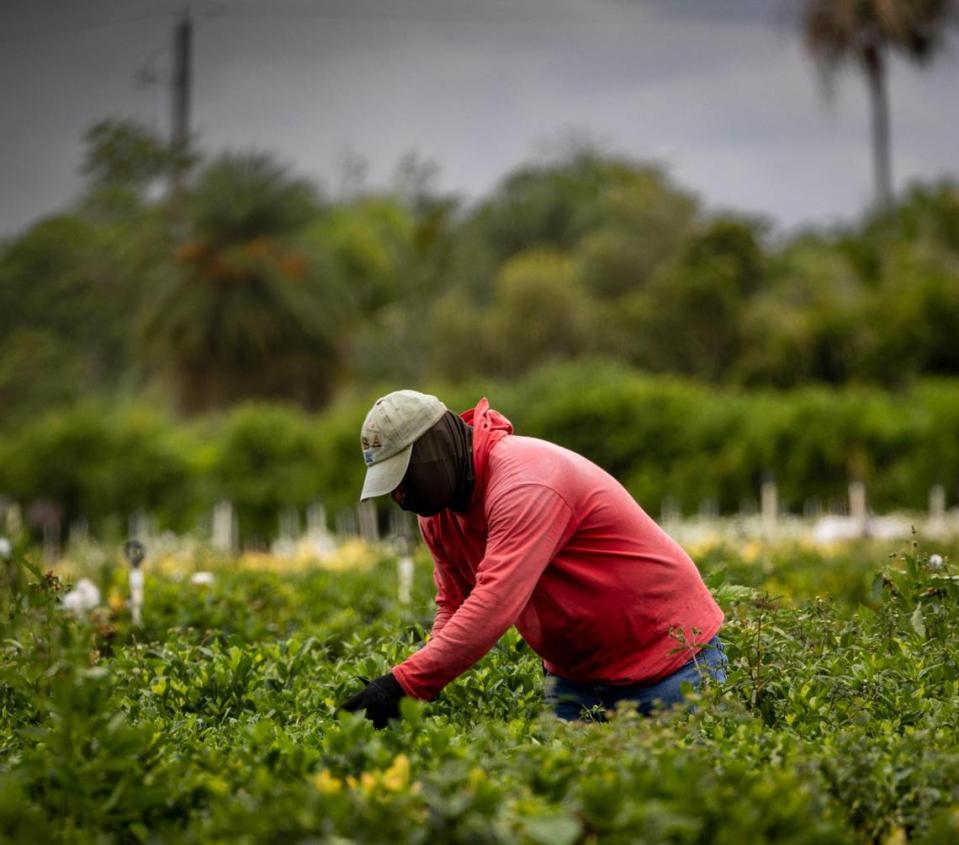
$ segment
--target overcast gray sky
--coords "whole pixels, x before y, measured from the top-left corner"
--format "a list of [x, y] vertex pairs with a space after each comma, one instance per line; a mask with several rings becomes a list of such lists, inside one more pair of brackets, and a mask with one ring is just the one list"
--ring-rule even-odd
[[[346, 160], [358, 156], [368, 160], [371, 184], [385, 183], [399, 158], [410, 150], [440, 165], [439, 187], [474, 197], [490, 189], [506, 172], [574, 134], [586, 135], [614, 152], [657, 161], [708, 205], [767, 215], [780, 229], [852, 218], [868, 203], [872, 192], [865, 83], [851, 70], [840, 78], [832, 104], [825, 103], [815, 69], [802, 50], [795, 22], [795, 0], [296, 0], [206, 0], [192, 3], [195, 31], [193, 126], [204, 150], [257, 148], [273, 151], [296, 171], [333, 190]], [[67, 203], [78, 190], [83, 130], [107, 116], [133, 116], [167, 133], [172, 25], [185, 3], [162, 0], [0, 0], [0, 233], [9, 234]], [[891, 73], [894, 184], [959, 175], [959, 40], [925, 72], [896, 61]], [[138, 88], [134, 76], [144, 67], [152, 68], [162, 84]]]

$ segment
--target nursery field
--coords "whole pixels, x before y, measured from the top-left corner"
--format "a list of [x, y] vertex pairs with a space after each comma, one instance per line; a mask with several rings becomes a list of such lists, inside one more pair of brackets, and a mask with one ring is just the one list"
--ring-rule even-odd
[[[337, 713], [338, 703], [416, 648], [430, 627], [432, 594], [429, 563], [418, 557], [411, 603], [397, 602], [397, 561], [385, 553], [360, 555], [350, 567], [282, 566], [248, 561], [193, 562], [213, 575], [193, 584], [187, 570], [148, 564], [142, 625], [135, 627], [124, 604], [126, 573], [119, 558], [86, 573], [65, 568], [48, 574], [26, 557], [4, 569], [0, 626], [0, 840], [12, 842], [124, 842], [515, 843], [945, 843], [959, 841], [959, 576], [950, 562], [957, 550], [908, 544], [900, 548], [861, 544], [819, 552], [804, 547], [718, 546], [691, 550], [728, 617], [722, 633], [731, 663], [728, 683], [706, 689], [695, 710], [642, 719], [625, 709], [606, 720], [564, 724], [543, 710], [541, 665], [513, 631], [433, 703], [404, 702], [402, 720], [379, 733], [358, 715]], [[63, 593], [81, 573], [93, 578], [105, 599], [102, 607], [79, 619], [62, 608]]]

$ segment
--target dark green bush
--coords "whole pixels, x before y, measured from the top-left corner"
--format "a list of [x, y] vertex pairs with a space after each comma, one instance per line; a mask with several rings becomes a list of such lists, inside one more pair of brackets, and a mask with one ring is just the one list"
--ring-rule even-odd
[[276, 534], [278, 512], [283, 508], [303, 509], [319, 497], [323, 489], [317, 471], [319, 439], [315, 420], [297, 408], [271, 405], [246, 405], [233, 410], [218, 426], [211, 447], [212, 457], [204, 484], [210, 504], [220, 499], [232, 501], [237, 512], [242, 537], [266, 540]]
[[0, 489], [24, 503], [48, 499], [60, 508], [62, 528], [79, 519], [87, 519], [95, 530], [116, 529], [115, 517], [124, 518], [139, 510], [158, 514], [161, 527], [188, 528], [199, 501], [196, 488], [198, 447], [188, 428], [174, 426], [165, 416], [150, 409], [134, 408], [108, 409], [98, 404], [85, 404], [70, 410], [50, 413], [18, 429], [0, 443]]
[[[798, 513], [814, 498], [822, 506], [845, 504], [850, 480], [864, 480], [872, 507], [925, 509], [931, 485], [942, 484], [952, 507], [959, 482], [959, 383], [948, 380], [926, 381], [898, 394], [867, 387], [808, 387], [786, 392], [722, 389], [667, 377], [654, 377], [598, 360], [542, 368], [519, 381], [427, 386], [457, 412], [472, 406], [484, 395], [514, 422], [517, 433], [547, 439], [582, 453], [621, 480], [643, 506], [656, 515], [667, 500], [690, 514], [709, 501], [728, 514], [757, 499], [763, 479], [776, 479], [783, 506]], [[291, 407], [251, 404], [193, 426], [177, 425], [147, 409], [111, 411], [89, 405], [22, 426], [0, 445], [0, 491], [24, 503], [46, 498], [62, 506], [65, 524], [82, 516], [101, 528], [140, 509], [157, 514], [160, 525], [188, 529], [221, 498], [236, 505], [243, 539], [263, 543], [275, 536], [279, 511], [322, 501], [331, 513], [355, 505], [364, 473], [358, 442], [360, 425], [373, 400], [390, 386], [342, 398], [323, 414], [310, 415]]]

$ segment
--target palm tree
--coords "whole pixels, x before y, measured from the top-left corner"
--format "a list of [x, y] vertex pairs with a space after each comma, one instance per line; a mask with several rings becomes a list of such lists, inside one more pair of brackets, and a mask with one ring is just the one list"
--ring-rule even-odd
[[173, 271], [156, 290], [141, 329], [149, 363], [171, 376], [181, 407], [190, 412], [222, 407], [243, 399], [265, 397], [292, 400], [311, 408], [327, 399], [338, 367], [337, 304], [323, 256], [311, 251], [299, 235], [318, 211], [311, 186], [291, 178], [268, 155], [227, 155], [214, 162], [202, 173], [186, 204], [189, 239], [178, 249]]
[[803, 27], [806, 47], [818, 63], [827, 80], [847, 61], [857, 61], [866, 75], [872, 108], [872, 137], [877, 205], [883, 210], [888, 209], [892, 199], [887, 77], [887, 60], [890, 52], [897, 51], [918, 64], [925, 64], [942, 44], [945, 26], [956, 14], [957, 0], [806, 0], [803, 16]]

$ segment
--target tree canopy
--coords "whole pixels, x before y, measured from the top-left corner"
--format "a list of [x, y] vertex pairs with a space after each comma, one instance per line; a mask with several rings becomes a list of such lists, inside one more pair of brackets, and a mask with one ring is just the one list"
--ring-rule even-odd
[[894, 214], [877, 211], [850, 225], [775, 239], [762, 219], [709, 209], [656, 166], [590, 150], [522, 166], [473, 203], [435, 191], [429, 164], [412, 158], [400, 164], [394, 189], [366, 190], [332, 198], [264, 152], [195, 155], [175, 204], [165, 190], [163, 145], [144, 128], [121, 122], [101, 124], [88, 135], [87, 189], [70, 207], [35, 224], [0, 247], [0, 423], [12, 423], [46, 408], [91, 397], [152, 395], [187, 413], [219, 409], [251, 399], [273, 399], [316, 409], [346, 387], [519, 376], [550, 362], [585, 357], [612, 360], [651, 372], [676, 373], [716, 383], [788, 387], [806, 382], [902, 385], [921, 375], [959, 375], [959, 189], [954, 182], [915, 186], [901, 197]]

